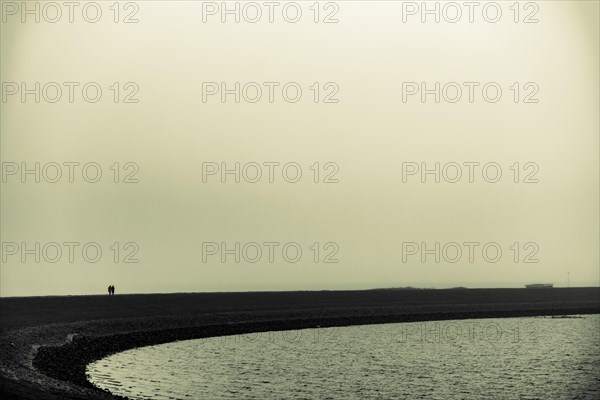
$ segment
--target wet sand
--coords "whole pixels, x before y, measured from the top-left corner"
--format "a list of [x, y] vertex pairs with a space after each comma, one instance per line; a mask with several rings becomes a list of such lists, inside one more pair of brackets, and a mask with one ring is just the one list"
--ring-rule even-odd
[[85, 365], [113, 353], [136, 347], [188, 339], [265, 331], [380, 323], [458, 319], [512, 317], [600, 313], [600, 288], [555, 288], [551, 289], [481, 289], [284, 292], [170, 294], [9, 298], [0, 299], [0, 391], [3, 399], [110, 399], [115, 397], [92, 386], [85, 378]]

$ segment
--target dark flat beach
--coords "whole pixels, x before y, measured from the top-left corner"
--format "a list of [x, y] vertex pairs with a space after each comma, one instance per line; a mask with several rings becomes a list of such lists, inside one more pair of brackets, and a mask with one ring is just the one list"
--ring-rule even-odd
[[356, 291], [280, 292], [169, 294], [8, 298], [0, 299], [0, 390], [3, 399], [110, 399], [115, 397], [92, 386], [85, 378], [85, 367], [88, 363], [113, 353], [137, 347], [179, 340], [255, 332], [365, 324], [483, 318], [518, 317], [600, 313], [600, 288], [556, 288], [552, 289], [492, 289], [398, 290], [388, 289]]

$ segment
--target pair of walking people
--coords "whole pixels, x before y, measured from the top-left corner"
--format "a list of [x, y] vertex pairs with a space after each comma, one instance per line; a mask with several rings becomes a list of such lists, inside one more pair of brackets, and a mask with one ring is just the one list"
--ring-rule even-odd
[[110, 285], [108, 288], [108, 291], [109, 295], [114, 295], [115, 293], [115, 287], [114, 285]]

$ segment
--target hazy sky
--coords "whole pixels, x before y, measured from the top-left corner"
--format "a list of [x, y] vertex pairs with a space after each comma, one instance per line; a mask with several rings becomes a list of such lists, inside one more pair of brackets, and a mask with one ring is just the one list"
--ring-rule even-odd
[[[109, 2], [98, 2], [103, 13], [97, 23], [86, 22], [78, 7], [70, 24], [66, 6], [56, 24], [56, 9], [40, 9], [40, 22], [2, 2], [1, 61], [1, 154], [3, 177], [1, 197], [1, 296], [103, 293], [111, 282], [119, 293], [197, 291], [349, 289], [400, 286], [443, 287], [505, 287], [537, 282], [566, 286], [569, 271], [572, 285], [599, 285], [599, 3], [595, 1], [537, 1], [537, 7], [520, 5], [517, 24], [513, 2], [501, 2], [502, 18], [496, 23], [486, 22], [481, 7], [474, 9], [474, 23], [469, 23], [466, 7], [459, 22], [426, 20], [406, 2], [339, 2], [320, 6], [317, 24], [312, 2], [297, 2], [303, 14], [296, 24], [282, 17], [283, 1], [268, 22], [268, 8], [261, 5], [262, 19], [257, 22], [222, 20], [209, 3], [148, 1], [122, 5], [117, 17]], [[240, 103], [230, 93], [222, 103], [220, 92], [202, 99], [207, 90], [219, 90], [222, 81], [230, 91], [240, 81]], [[240, 162], [240, 184], [233, 175], [202, 175], [223, 162], [231, 170]], [[440, 162], [440, 183], [432, 175], [402, 175], [415, 167], [432, 169]], [[432, 93], [421, 99], [421, 82], [430, 90], [440, 83], [440, 103]], [[88, 183], [82, 176], [82, 166], [89, 163], [86, 178], [92, 181], [99, 166], [103, 174], [98, 183]], [[103, 95], [95, 104], [84, 99], [81, 88], [86, 87], [89, 101], [99, 86]], [[288, 83], [286, 94], [291, 101], [298, 86], [303, 94], [296, 103], [285, 101], [281, 89]], [[23, 166], [32, 170], [40, 162], [40, 183], [33, 174], [21, 176]], [[495, 103], [483, 99], [483, 86], [490, 100], [499, 86], [503, 96]], [[220, 245], [233, 250], [238, 241], [240, 263]], [[263, 177], [253, 184], [256, 167], [261, 165]], [[35, 82], [40, 82], [40, 103], [35, 102]], [[439, 3], [450, 20], [456, 11]], [[463, 178], [451, 184], [458, 164]], [[61, 166], [62, 176], [55, 184], [56, 163]], [[287, 7], [287, 19], [295, 19], [295, 8]], [[497, 183], [491, 183], [498, 167], [503, 174]], [[254, 19], [255, 9], [245, 8], [246, 18]], [[95, 9], [87, 7], [85, 17], [93, 20]], [[474, 165], [473, 183], [469, 182], [468, 165]], [[126, 16], [139, 19], [137, 23], [122, 23]], [[69, 183], [68, 165], [72, 165], [74, 183]], [[298, 166], [303, 174], [297, 183], [293, 182]], [[462, 91], [462, 98], [453, 104], [458, 86]], [[22, 102], [22, 89], [34, 90]], [[274, 169], [273, 183], [269, 182], [269, 164]], [[123, 183], [129, 174], [139, 183]], [[259, 86], [263, 96], [252, 104]], [[137, 263], [124, 263], [130, 253]], [[103, 253], [92, 263], [98, 246]], [[340, 22], [322, 23], [325, 16]], [[303, 255], [293, 263], [298, 247]], [[495, 10], [486, 8], [490, 20]]]

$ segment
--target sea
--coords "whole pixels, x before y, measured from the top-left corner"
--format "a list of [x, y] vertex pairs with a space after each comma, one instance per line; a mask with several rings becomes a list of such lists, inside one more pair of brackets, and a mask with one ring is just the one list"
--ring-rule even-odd
[[270, 332], [190, 340], [139, 348], [112, 355], [87, 366], [87, 377], [93, 384], [109, 392], [132, 399], [442, 399], [600, 399], [600, 315], [482, 319], [385, 324]]

